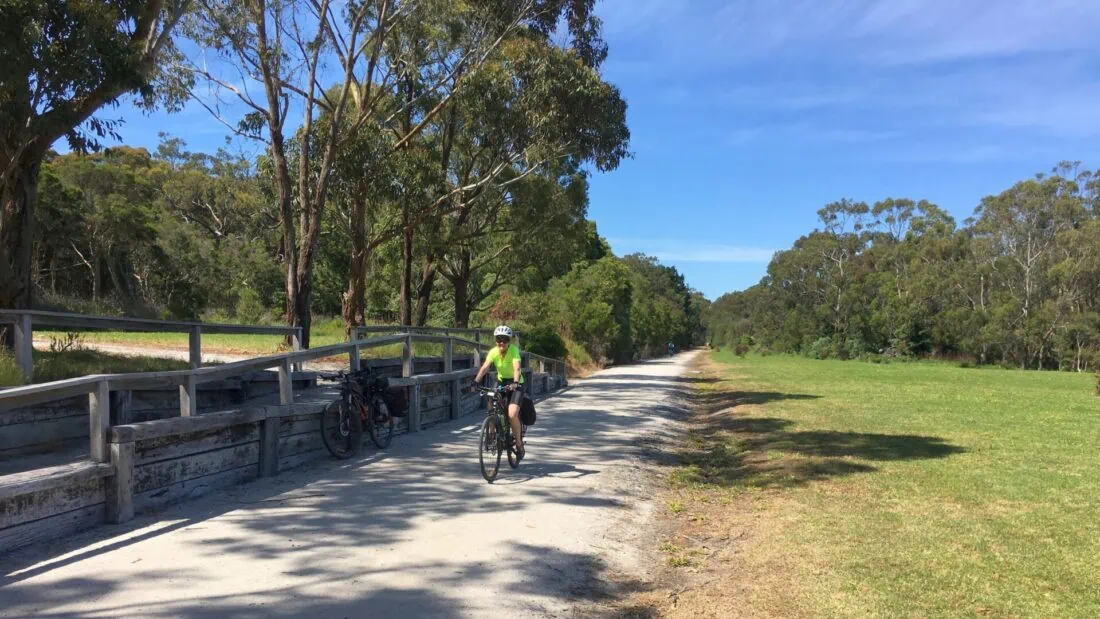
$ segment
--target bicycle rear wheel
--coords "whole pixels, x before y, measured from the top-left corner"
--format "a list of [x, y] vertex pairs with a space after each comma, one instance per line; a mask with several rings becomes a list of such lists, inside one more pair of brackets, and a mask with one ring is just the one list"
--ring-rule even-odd
[[358, 414], [352, 414], [345, 400], [338, 400], [331, 403], [321, 415], [321, 432], [324, 445], [333, 456], [339, 459], [349, 459], [358, 452], [362, 437], [361, 422]]
[[375, 445], [380, 449], [386, 448], [392, 440], [394, 424], [394, 418], [382, 398], [374, 397], [367, 413], [370, 417], [369, 425], [371, 438]]
[[483, 421], [479, 444], [479, 460], [483, 477], [490, 483], [496, 478], [499, 469], [501, 456], [501, 443], [498, 436], [498, 429], [494, 419], [488, 417]]

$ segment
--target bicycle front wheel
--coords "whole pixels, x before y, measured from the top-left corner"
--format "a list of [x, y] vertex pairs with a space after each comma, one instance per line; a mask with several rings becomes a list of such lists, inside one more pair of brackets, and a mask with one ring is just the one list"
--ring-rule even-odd
[[324, 445], [333, 456], [339, 459], [349, 459], [358, 452], [361, 441], [361, 424], [358, 414], [353, 414], [345, 400], [338, 400], [331, 403], [321, 415], [321, 432]]
[[501, 445], [499, 440], [497, 423], [491, 418], [486, 418], [482, 425], [479, 444], [479, 460], [483, 477], [490, 483], [496, 478], [499, 469], [501, 457]]

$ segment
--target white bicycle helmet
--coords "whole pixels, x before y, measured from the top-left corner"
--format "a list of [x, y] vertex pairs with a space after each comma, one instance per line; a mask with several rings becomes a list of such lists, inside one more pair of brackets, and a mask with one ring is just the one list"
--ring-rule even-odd
[[505, 325], [499, 325], [494, 331], [494, 338], [499, 337], [506, 337], [512, 339], [514, 336], [513, 332], [511, 328]]

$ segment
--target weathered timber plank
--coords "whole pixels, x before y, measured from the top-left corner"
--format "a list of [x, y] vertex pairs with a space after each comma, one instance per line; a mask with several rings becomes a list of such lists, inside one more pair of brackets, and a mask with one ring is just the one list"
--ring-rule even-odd
[[89, 315], [39, 310], [6, 310], [0, 310], [0, 319], [11, 320], [21, 314], [32, 316], [34, 325], [40, 327], [64, 327], [76, 329], [99, 329], [146, 332], [187, 332], [197, 326], [207, 333], [265, 334], [278, 335], [295, 333], [296, 329], [291, 327], [238, 325], [233, 324], [190, 322]]
[[79, 509], [104, 503], [105, 497], [105, 479], [101, 477], [87, 479], [75, 479], [67, 484], [0, 499], [0, 529], [4, 529], [24, 523], [58, 515]]
[[288, 470], [319, 459], [332, 457], [326, 449], [321, 449], [304, 452], [289, 456], [279, 458], [279, 471]]
[[175, 436], [184, 434], [228, 427], [234, 425], [252, 423], [266, 418], [266, 412], [263, 407], [255, 407], [241, 410], [207, 414], [193, 417], [181, 417], [140, 423], [122, 427], [132, 428], [134, 435], [134, 440], [144, 440], [168, 436]]
[[93, 527], [104, 522], [105, 507], [102, 503], [40, 520], [25, 523], [4, 529], [0, 529], [0, 553], [43, 541], [54, 540], [70, 535], [81, 530]]
[[134, 473], [134, 493], [139, 494], [160, 488], [169, 487], [184, 481], [195, 479], [250, 465], [258, 469], [259, 457], [259, 441], [252, 443], [230, 447], [178, 459], [136, 466]]
[[[280, 438], [278, 442], [278, 452], [280, 458], [287, 457], [319, 449], [324, 449], [322, 438], [319, 431], [314, 432], [285, 437]], [[363, 437], [367, 440], [370, 438]]]
[[282, 437], [306, 433], [315, 433], [320, 434], [320, 415], [313, 415], [304, 417], [284, 418], [272, 421], [279, 424], [279, 436]]
[[267, 407], [267, 418], [292, 418], [314, 416], [318, 415], [326, 409], [331, 403], [333, 399], [323, 399], [309, 400], [285, 406], [273, 405]]
[[225, 428], [218, 428], [172, 437], [162, 437], [135, 442], [135, 465], [140, 466], [170, 460], [234, 446], [258, 441], [260, 436], [259, 422], [248, 424], [239, 424]]
[[134, 502], [136, 512], [141, 513], [148, 512], [167, 505], [203, 495], [217, 489], [240, 484], [258, 477], [258, 466], [253, 464], [201, 477], [178, 482], [171, 485], [146, 491], [135, 495]]
[[0, 454], [5, 451], [33, 445], [41, 445], [57, 443], [76, 438], [85, 438], [89, 436], [89, 426], [88, 415], [86, 411], [83, 416], [76, 416], [45, 421], [5, 426], [0, 429]]
[[422, 393], [420, 405], [421, 410], [435, 409], [449, 404], [449, 395], [437, 395], [425, 397]]
[[0, 500], [14, 496], [77, 483], [87, 480], [105, 477], [113, 474], [113, 468], [110, 464], [94, 463], [88, 460], [69, 464], [0, 476]]
[[422, 427], [428, 427], [449, 420], [450, 414], [450, 409], [448, 404], [443, 406], [421, 411], [421, 421]]
[[32, 407], [21, 408], [0, 412], [0, 428], [10, 425], [43, 421], [74, 416], [87, 416], [87, 398], [78, 396]]

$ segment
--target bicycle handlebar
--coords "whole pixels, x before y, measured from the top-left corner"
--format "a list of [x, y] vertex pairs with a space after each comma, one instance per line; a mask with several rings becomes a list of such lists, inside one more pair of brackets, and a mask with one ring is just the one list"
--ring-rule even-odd
[[475, 390], [480, 392], [484, 395], [495, 397], [510, 389], [510, 385], [499, 385], [495, 387], [485, 387], [474, 382], [471, 386], [471, 390]]

